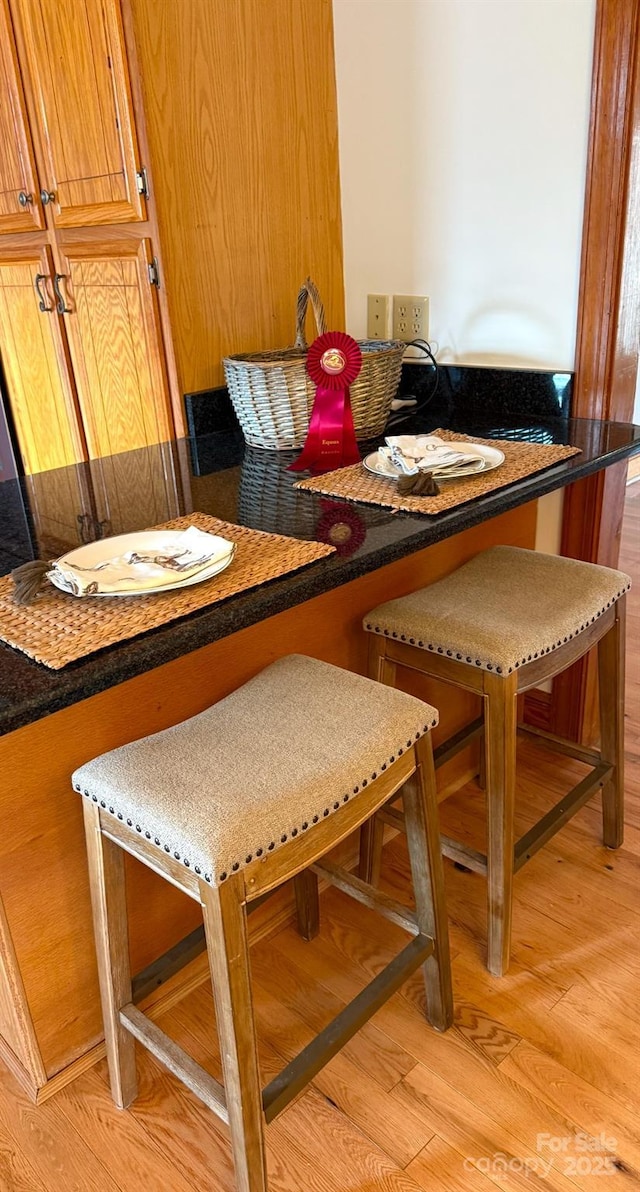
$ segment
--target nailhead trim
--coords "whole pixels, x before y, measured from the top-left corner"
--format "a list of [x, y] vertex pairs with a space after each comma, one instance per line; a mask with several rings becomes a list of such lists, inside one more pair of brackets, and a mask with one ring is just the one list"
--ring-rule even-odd
[[[381, 763], [377, 769], [372, 772], [370, 778], [364, 778], [353, 787], [352, 793], [347, 792], [320, 813], [313, 814], [311, 824], [318, 824], [321, 818], [327, 817], [367, 787], [370, 781], [375, 781], [380, 773], [384, 772], [406, 751], [404, 746], [398, 748], [396, 753]], [[258, 846], [253, 853], [248, 853], [243, 862], [237, 860], [232, 863], [229, 871], [237, 873], [243, 865], [249, 865], [253, 859], [262, 857], [265, 851], [272, 852], [276, 847], [276, 842], [272, 841], [266, 846]], [[280, 843], [285, 844], [290, 837], [294, 838], [302, 831], [306, 831], [310, 826], [309, 820], [305, 820], [300, 826], [293, 826], [288, 833], [284, 831], [280, 837]], [[415, 733], [415, 739], [407, 739], [406, 748], [410, 749], [419, 739], [438, 724], [435, 716], [432, 721]], [[171, 845], [162, 843], [159, 837], [153, 835], [153, 843], [167, 854], [172, 852]], [[135, 830], [140, 834], [144, 833], [147, 840], [152, 840], [151, 832], [145, 829], [140, 824], [135, 824]], [[191, 860], [181, 857], [179, 852], [174, 850], [173, 855], [176, 860], [182, 860], [185, 868], [191, 868]], [[218, 875], [218, 882], [221, 883], [228, 879], [229, 870], [224, 870]], [[84, 796], [94, 802], [98, 802], [98, 796], [83, 789]], [[118, 820], [123, 821], [124, 815], [119, 811], [115, 812], [113, 806], [109, 806], [109, 813], [117, 815]], [[193, 870], [198, 877], [202, 876], [201, 866], [195, 865]], [[213, 880], [212, 875], [205, 873], [204, 880], [210, 885]], [[133, 821], [128, 818], [126, 822], [129, 827], [133, 827]], [[75, 789], [81, 793], [81, 787], [76, 784]], [[101, 806], [106, 807], [105, 801], [101, 801]]]
[[[569, 641], [578, 636], [605, 613], [624, 595], [630, 590], [630, 582], [622, 589], [595, 614], [576, 630], [557, 642], [543, 647], [533, 655], [534, 659], [550, 653]], [[409, 643], [419, 648], [453, 657], [453, 651], [445, 646], [408, 638]], [[405, 636], [391, 630], [367, 621], [364, 625], [365, 630], [381, 636], [392, 637], [397, 639], [400, 635], [403, 641], [407, 640]], [[474, 659], [467, 655], [466, 663], [471, 664], [475, 662], [475, 666], [490, 671], [495, 669], [496, 673], [504, 674], [503, 668], [492, 662], [481, 659]], [[506, 673], [510, 674], [521, 666], [532, 660], [532, 655], [530, 654], [507, 668]], [[455, 658], [463, 662], [462, 654], [456, 653]]]

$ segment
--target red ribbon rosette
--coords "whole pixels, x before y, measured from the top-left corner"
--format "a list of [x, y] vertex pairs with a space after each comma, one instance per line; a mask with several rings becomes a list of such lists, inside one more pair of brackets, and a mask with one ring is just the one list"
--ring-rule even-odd
[[317, 473], [325, 472], [360, 461], [360, 453], [357, 446], [350, 401], [349, 386], [361, 372], [362, 360], [360, 348], [353, 338], [342, 332], [327, 332], [316, 339], [309, 348], [306, 364], [307, 372], [317, 387], [307, 436], [301, 455], [289, 466], [289, 470]]
[[347, 557], [353, 554], [362, 545], [366, 537], [366, 526], [355, 509], [344, 504], [321, 499], [320, 506], [322, 512], [315, 529], [316, 540], [333, 545], [339, 556]]

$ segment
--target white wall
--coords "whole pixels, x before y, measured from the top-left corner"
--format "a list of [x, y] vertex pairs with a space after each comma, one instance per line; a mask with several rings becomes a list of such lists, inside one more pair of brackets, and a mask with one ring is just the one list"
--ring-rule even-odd
[[340, 151], [348, 331], [357, 336], [366, 335], [366, 293], [428, 294], [431, 303], [430, 332], [442, 361], [528, 365], [564, 369], [573, 367], [595, 0], [334, 0]]

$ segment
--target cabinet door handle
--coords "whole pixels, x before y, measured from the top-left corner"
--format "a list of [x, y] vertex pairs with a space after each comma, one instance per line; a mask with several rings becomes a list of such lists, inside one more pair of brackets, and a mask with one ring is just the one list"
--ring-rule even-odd
[[33, 193], [28, 193], [23, 190], [18, 193], [18, 201], [21, 207], [25, 209], [33, 202]]
[[40, 198], [43, 205], [45, 206], [55, 201], [55, 192], [42, 189], [40, 193]]
[[94, 526], [97, 540], [110, 536], [112, 532], [112, 527], [110, 519], [106, 518], [107, 519], [100, 520], [94, 519]]
[[64, 296], [60, 287], [60, 283], [65, 279], [65, 275], [56, 273], [53, 280], [53, 285], [57, 301], [57, 310], [59, 314], [72, 313], [70, 308], [66, 303]]
[[93, 529], [94, 520], [89, 513], [77, 514], [77, 521], [80, 539], [83, 544], [87, 544], [95, 540]]
[[46, 298], [46, 292], [41, 287], [42, 283], [48, 280], [47, 275], [39, 273], [35, 275], [34, 282], [39, 301], [39, 308], [41, 312], [52, 312], [54, 308], [53, 305], [47, 305]]

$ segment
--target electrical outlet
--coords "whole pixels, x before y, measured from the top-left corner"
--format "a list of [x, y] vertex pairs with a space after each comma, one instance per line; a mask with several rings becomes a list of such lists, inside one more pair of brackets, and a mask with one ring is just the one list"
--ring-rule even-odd
[[390, 306], [390, 299], [388, 295], [368, 294], [367, 299], [367, 338], [374, 340], [385, 340], [389, 338], [388, 329]]
[[429, 298], [424, 296], [393, 295], [393, 304], [392, 338], [408, 342], [414, 339], [428, 339], [429, 309]]

